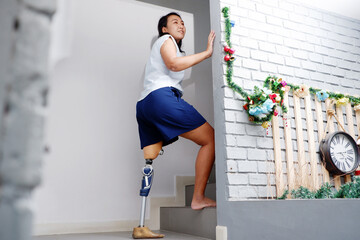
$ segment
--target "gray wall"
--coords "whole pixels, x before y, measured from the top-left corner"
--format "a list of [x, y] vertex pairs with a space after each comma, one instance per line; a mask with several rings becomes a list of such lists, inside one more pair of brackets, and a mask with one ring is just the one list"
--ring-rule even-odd
[[218, 221], [218, 225], [228, 226], [228, 240], [256, 239], [267, 240], [272, 240], [276, 239], [283, 240], [294, 239], [292, 240], [315, 239], [324, 240], [353, 239], [358, 239], [358, 225], [357, 221], [360, 208], [360, 199], [351, 199], [319, 200], [269, 200], [229, 202], [223, 211], [227, 211]]

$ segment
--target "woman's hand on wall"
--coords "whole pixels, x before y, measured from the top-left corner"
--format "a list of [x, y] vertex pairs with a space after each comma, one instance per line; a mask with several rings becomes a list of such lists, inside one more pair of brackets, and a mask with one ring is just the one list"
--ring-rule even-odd
[[216, 36], [214, 31], [212, 30], [211, 29], [209, 36], [208, 35], [208, 40], [206, 52], [208, 53], [208, 57], [211, 57], [213, 52], [214, 41], [215, 37]]
[[215, 32], [211, 31], [208, 37], [207, 49], [205, 51], [195, 54], [187, 56], [178, 57], [176, 52], [176, 46], [175, 44], [170, 38], [166, 40], [165, 41], [161, 47], [160, 50], [161, 55], [165, 64], [168, 69], [175, 72], [184, 70], [191, 67], [212, 56], [213, 51], [213, 47], [215, 36]]

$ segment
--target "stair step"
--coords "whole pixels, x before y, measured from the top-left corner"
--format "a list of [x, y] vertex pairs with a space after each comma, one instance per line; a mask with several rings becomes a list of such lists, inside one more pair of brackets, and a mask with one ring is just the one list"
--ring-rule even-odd
[[204, 208], [206, 209], [196, 211], [191, 209], [191, 207], [160, 207], [160, 229], [170, 231], [183, 233], [206, 238], [215, 239], [216, 237], [216, 227], [217, 223], [216, 212], [216, 208]]
[[[208, 183], [206, 188], [205, 191], [205, 196], [216, 201], [216, 183]], [[191, 203], [194, 189], [194, 185], [189, 185], [185, 187], [185, 205], [187, 206], [191, 206]]]

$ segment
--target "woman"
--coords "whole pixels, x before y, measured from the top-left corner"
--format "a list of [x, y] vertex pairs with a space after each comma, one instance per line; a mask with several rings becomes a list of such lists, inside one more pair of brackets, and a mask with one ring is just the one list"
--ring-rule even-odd
[[195, 167], [195, 186], [191, 206], [193, 210], [198, 210], [208, 207], [216, 207], [216, 202], [204, 196], [205, 187], [213, 165], [215, 156], [214, 135], [214, 130], [198, 112], [189, 104], [181, 98], [182, 94], [181, 82], [184, 76], [184, 70], [191, 67], [212, 56], [215, 34], [212, 30], [208, 37], [207, 47], [205, 51], [195, 54], [187, 56], [182, 56], [181, 44], [186, 32], [186, 28], [179, 14], [172, 12], [160, 18], [158, 25], [159, 37], [152, 47], [150, 58], [146, 66], [144, 81], [144, 89], [137, 104], [137, 118], [139, 129], [140, 139], [145, 159], [155, 159], [163, 147], [177, 140], [179, 136], [183, 137], [192, 141], [201, 146], [197, 156]]

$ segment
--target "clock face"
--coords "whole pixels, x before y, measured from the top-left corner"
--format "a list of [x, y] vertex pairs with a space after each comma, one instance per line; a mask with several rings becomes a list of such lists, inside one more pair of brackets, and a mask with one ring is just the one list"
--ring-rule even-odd
[[343, 133], [338, 133], [333, 136], [331, 140], [329, 145], [330, 149], [330, 156], [332, 161], [338, 169], [342, 171], [343, 172], [348, 172], [352, 171], [356, 166], [357, 168], [357, 146], [353, 144], [354, 140], [353, 139], [349, 139], [349, 135], [341, 134]]

